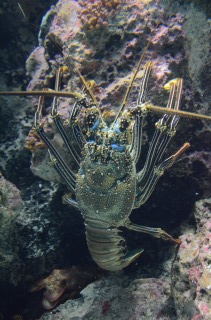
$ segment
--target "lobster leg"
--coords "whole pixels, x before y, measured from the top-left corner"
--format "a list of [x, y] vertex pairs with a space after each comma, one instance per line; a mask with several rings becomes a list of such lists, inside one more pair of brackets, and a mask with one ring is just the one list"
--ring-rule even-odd
[[[48, 150], [51, 162], [51, 163], [55, 168], [56, 170], [63, 179], [72, 192], [76, 193], [75, 192], [75, 182], [74, 180], [70, 180], [68, 176], [65, 171], [67, 171], [64, 169], [64, 165], [67, 166], [64, 164], [63, 166], [57, 159], [52, 153], [50, 150], [49, 144], [48, 146], [49, 148], [49, 150]], [[66, 168], [67, 170], [69, 169], [67, 168]], [[45, 142], [46, 144], [46, 141]]]
[[180, 239], [176, 239], [174, 238], [170, 235], [164, 231], [160, 228], [154, 228], [138, 225], [134, 224], [130, 221], [128, 220], [126, 224], [124, 226], [131, 230], [139, 232], [148, 234], [154, 237], [159, 238], [173, 242], [177, 244], [181, 244], [181, 240]]
[[130, 148], [131, 156], [134, 162], [135, 162], [136, 164], [140, 157], [142, 142], [142, 135], [143, 123], [146, 116], [146, 113], [143, 112], [143, 109], [146, 97], [146, 91], [149, 78], [150, 74], [152, 70], [152, 61], [148, 62], [145, 68], [144, 73], [141, 84], [137, 101], [137, 107], [135, 107], [141, 109], [139, 110], [141, 111], [136, 113], [135, 122], [133, 130], [131, 147]]
[[76, 202], [73, 198], [72, 200], [72, 195], [68, 194], [66, 194], [61, 198], [63, 199], [63, 203], [71, 206], [72, 207], [73, 207], [77, 209], [79, 209], [77, 201]]
[[75, 184], [76, 182], [75, 175], [68, 167], [62, 158], [59, 152], [48, 137], [44, 131], [43, 128], [41, 121], [42, 117], [42, 111], [44, 99], [45, 98], [41, 96], [39, 100], [37, 111], [36, 110], [34, 121], [35, 129], [38, 133], [43, 141], [45, 142], [49, 149], [50, 155], [52, 162], [55, 166], [55, 167], [58, 172], [62, 177], [67, 184], [71, 191], [75, 193]]
[[[78, 75], [83, 85], [82, 92], [86, 94], [81, 96], [84, 98], [79, 97], [73, 107], [70, 113], [70, 117], [68, 121], [70, 125], [72, 133], [80, 148], [81, 149], [83, 148], [87, 141], [82, 132], [78, 122], [78, 117], [80, 113], [82, 107], [85, 107], [85, 109], [89, 109], [90, 107], [94, 105], [98, 111], [101, 122], [104, 122], [101, 111], [99, 107], [96, 99], [91, 89], [92, 89], [93, 83], [90, 83], [90, 81], [86, 81], [85, 79], [77, 68], [75, 68], [75, 71]], [[71, 63], [70, 59], [67, 59], [67, 63], [69, 67], [71, 67]]]
[[81, 108], [79, 105], [78, 101], [76, 101], [70, 113], [70, 117], [68, 121], [70, 125], [71, 131], [75, 140], [77, 143], [80, 149], [82, 149], [86, 142], [86, 141], [83, 135], [77, 122], [77, 118], [80, 112]]
[[[74, 159], [78, 166], [79, 168], [80, 164], [80, 157], [77, 151], [74, 147], [74, 145], [70, 143], [69, 139], [64, 129], [63, 125], [61, 121], [60, 116], [57, 110], [57, 97], [54, 97], [53, 102], [52, 110], [51, 111], [51, 115], [52, 119], [53, 119], [58, 131], [63, 139], [64, 142], [73, 159]], [[62, 67], [58, 69], [56, 76], [55, 90], [58, 91], [60, 91], [61, 87], [61, 80], [63, 72], [66, 70], [65, 67]]]
[[[156, 124], [156, 129], [152, 139], [145, 164], [143, 168], [137, 175], [137, 194], [135, 203], [135, 207], [139, 207], [148, 199], [152, 192], [159, 178], [163, 173], [165, 169], [169, 168], [174, 162], [178, 156], [190, 145], [186, 144], [176, 153], [162, 162], [159, 163], [173, 135], [175, 134], [177, 125], [179, 120], [178, 116], [173, 116], [165, 114]], [[180, 103], [182, 88], [183, 79], [177, 79], [177, 83], [173, 83], [171, 86], [171, 89], [167, 107], [173, 109], [178, 110]]]
[[[142, 190], [141, 194], [136, 196], [134, 207], [134, 208], [138, 208], [139, 207], [144, 203], [145, 203], [153, 191], [159, 178], [163, 175], [165, 170], [171, 167], [179, 156], [188, 148], [190, 147], [190, 143], [184, 143], [182, 147], [174, 154], [168, 158], [166, 159], [160, 164], [153, 168], [152, 172], [150, 173], [147, 181], [147, 185]], [[140, 192], [140, 189], [138, 189], [138, 192]]]

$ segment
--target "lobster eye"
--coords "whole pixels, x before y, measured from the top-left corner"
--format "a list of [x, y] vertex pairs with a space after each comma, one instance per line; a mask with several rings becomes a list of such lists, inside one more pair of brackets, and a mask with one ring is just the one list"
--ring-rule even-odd
[[108, 126], [114, 121], [115, 117], [115, 111], [113, 110], [107, 110], [103, 112], [103, 118], [106, 123]]

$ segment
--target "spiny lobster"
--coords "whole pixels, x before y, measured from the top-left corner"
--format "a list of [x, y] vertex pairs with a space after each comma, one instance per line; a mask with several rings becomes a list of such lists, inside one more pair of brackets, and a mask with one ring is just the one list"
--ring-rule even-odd
[[[146, 64], [137, 99], [136, 107], [126, 107], [128, 97], [144, 57], [146, 51], [150, 44], [151, 38], [144, 51], [128, 87], [121, 107], [112, 122], [102, 113], [90, 85], [77, 70], [79, 76], [83, 84], [82, 93], [60, 91], [62, 75], [69, 68], [63, 67], [58, 70], [55, 85], [55, 91], [1, 92], [0, 95], [40, 95], [38, 107], [35, 114], [34, 125], [35, 129], [48, 147], [50, 157], [56, 169], [74, 196], [63, 196], [66, 203], [79, 209], [83, 216], [85, 223], [87, 244], [93, 259], [101, 268], [112, 271], [120, 270], [126, 267], [142, 253], [142, 249], [128, 252], [125, 240], [118, 228], [123, 227], [180, 244], [180, 240], [174, 238], [160, 228], [153, 228], [134, 224], [129, 219], [132, 210], [144, 204], [154, 189], [158, 180], [163, 174], [165, 170], [172, 166], [176, 159], [189, 147], [189, 143], [185, 143], [175, 154], [163, 160], [164, 153], [171, 139], [175, 134], [178, 123], [180, 117], [185, 117], [211, 120], [211, 117], [179, 110], [182, 92], [183, 80], [178, 78], [167, 83], [164, 88], [170, 91], [166, 108], [155, 106], [146, 101], [146, 93], [149, 77], [153, 67], [151, 61]], [[69, 154], [74, 160], [78, 169], [76, 174], [70, 168], [63, 157], [44, 131], [42, 123], [42, 110], [45, 96], [53, 96], [53, 104], [51, 110], [51, 116], [65, 144]], [[148, 111], [164, 114], [155, 124], [155, 131], [142, 170], [137, 172], [137, 163], [140, 157], [142, 144], [142, 133], [143, 123]], [[74, 143], [70, 139], [60, 118], [58, 111], [58, 97], [72, 97], [77, 100], [70, 111], [69, 124]], [[82, 110], [84, 114], [83, 126], [79, 120]]]

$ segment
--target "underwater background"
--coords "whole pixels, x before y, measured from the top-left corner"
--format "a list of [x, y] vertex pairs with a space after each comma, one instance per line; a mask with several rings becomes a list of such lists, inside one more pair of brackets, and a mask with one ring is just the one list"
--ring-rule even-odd
[[[144, 253], [124, 271], [114, 274], [100, 270], [94, 264], [87, 248], [83, 220], [78, 211], [68, 207], [62, 203], [62, 196], [68, 191], [63, 182], [49, 162], [47, 148], [32, 129], [38, 98], [0, 97], [0, 319], [141, 319], [145, 320], [156, 319], [211, 319], [211, 271], [210, 267], [211, 253], [211, 224], [210, 220], [211, 200], [211, 140], [210, 121], [181, 119], [177, 132], [168, 149], [170, 155], [187, 140], [192, 146], [160, 180], [148, 202], [132, 213], [132, 221], [139, 224], [163, 229], [176, 237], [181, 236], [182, 244], [172, 267], [175, 251], [174, 245], [165, 241], [125, 230], [124, 236], [131, 248], [144, 248]], [[104, 109], [117, 109], [121, 104], [130, 78], [134, 72], [142, 52], [158, 21], [161, 20], [154, 34], [142, 66], [150, 59], [154, 64], [153, 76], [149, 86], [149, 99], [158, 106], [166, 106], [167, 97], [162, 86], [169, 80], [181, 76], [184, 80], [184, 85], [181, 109], [192, 112], [211, 115], [211, 4], [209, 0], [181, 1], [167, 1], [127, 0], [123, 1], [83, 0], [39, 1], [33, 2], [28, 0], [16, 1], [2, 0], [0, 6], [0, 77], [1, 91], [40, 90], [44, 88], [54, 89], [55, 72], [70, 56], [73, 68], [78, 68], [86, 80], [95, 80], [94, 93]], [[152, 113], [147, 117], [144, 133], [143, 153], [139, 165], [143, 165], [158, 116]], [[56, 144], [60, 146], [60, 139], [55, 130], [50, 114], [51, 99], [48, 99], [43, 116], [45, 129]], [[79, 76], [70, 70], [65, 80], [72, 90], [79, 91], [81, 87]], [[64, 120], [68, 117], [70, 105], [75, 102], [62, 98], [59, 111]], [[136, 101], [141, 75], [140, 71], [130, 96], [129, 104], [133, 106]]]

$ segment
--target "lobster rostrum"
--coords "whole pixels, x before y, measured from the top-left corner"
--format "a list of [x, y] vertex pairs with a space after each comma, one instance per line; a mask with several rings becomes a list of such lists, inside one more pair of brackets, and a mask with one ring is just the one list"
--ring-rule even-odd
[[[50, 158], [56, 169], [70, 190], [72, 196], [64, 195], [64, 202], [80, 210], [85, 222], [87, 244], [92, 258], [101, 268], [112, 271], [120, 270], [126, 267], [144, 251], [140, 249], [128, 252], [126, 242], [119, 228], [123, 227], [180, 244], [180, 240], [174, 238], [160, 228], [153, 228], [134, 224], [130, 220], [130, 215], [133, 209], [141, 206], [147, 201], [155, 187], [158, 180], [163, 174], [165, 170], [172, 166], [176, 159], [189, 147], [189, 143], [185, 143], [177, 152], [163, 160], [164, 152], [175, 133], [180, 116], [185, 117], [211, 120], [211, 117], [179, 110], [182, 92], [183, 80], [178, 78], [167, 83], [164, 88], [170, 91], [166, 108], [155, 106], [145, 100], [148, 81], [153, 67], [152, 62], [148, 62], [145, 67], [135, 107], [127, 107], [127, 100], [146, 51], [150, 43], [149, 40], [127, 89], [122, 105], [112, 121], [108, 113], [102, 113], [90, 85], [80, 73], [76, 70], [83, 84], [82, 93], [61, 91], [61, 82], [63, 73], [69, 68], [63, 66], [57, 72], [54, 90], [19, 92], [0, 92], [0, 95], [40, 95], [37, 111], [35, 112], [34, 127], [48, 147]], [[72, 170], [51, 140], [44, 131], [42, 123], [42, 110], [45, 96], [53, 96], [53, 102], [51, 110], [51, 116], [67, 148], [69, 155], [75, 162], [78, 168], [76, 173]], [[137, 171], [137, 163], [140, 157], [142, 144], [142, 133], [143, 123], [148, 112], [162, 113], [162, 117], [155, 123], [155, 131], [151, 141], [145, 162], [141, 171]], [[58, 97], [75, 97], [75, 102], [70, 111], [68, 122], [71, 133], [71, 140], [58, 113]], [[84, 115], [83, 123], [79, 120], [82, 110]]]

